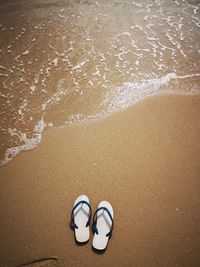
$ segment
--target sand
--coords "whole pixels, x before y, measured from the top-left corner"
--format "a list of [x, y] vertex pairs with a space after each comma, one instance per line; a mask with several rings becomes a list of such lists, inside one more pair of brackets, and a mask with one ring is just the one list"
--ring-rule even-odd
[[[195, 267], [200, 266], [200, 257], [199, 253], [200, 241], [200, 141], [200, 96], [187, 96], [167, 95], [165, 96], [155, 96], [139, 103], [102, 121], [48, 130], [44, 133], [42, 143], [33, 151], [21, 153], [6, 165], [0, 168], [0, 266], [12, 267], [34, 261], [41, 258], [58, 257], [58, 266], [152, 266]], [[107, 200], [112, 203], [115, 214], [115, 225], [113, 236], [105, 253], [100, 255], [93, 252], [91, 248], [92, 235], [90, 242], [83, 246], [77, 246], [74, 241], [73, 233], [69, 227], [69, 223], [71, 208], [76, 197], [83, 193], [88, 195], [94, 212], [100, 200]]]
[[37, 145], [38, 141], [37, 135], [44, 119], [46, 125], [61, 126], [77, 119], [90, 119], [96, 117], [104, 117], [108, 114], [122, 109], [151, 94], [170, 89], [180, 93], [199, 93], [200, 63], [198, 55], [200, 49], [200, 40], [199, 33], [200, 17], [199, 0], [183, 1], [165, 0], [161, 1], [107, 0], [100, 1], [96, 0], [27, 0], [0, 0], [0, 141], [0, 163], [9, 160], [5, 157], [5, 153], [11, 158], [15, 150], [8, 151], [7, 148], [27, 149]]

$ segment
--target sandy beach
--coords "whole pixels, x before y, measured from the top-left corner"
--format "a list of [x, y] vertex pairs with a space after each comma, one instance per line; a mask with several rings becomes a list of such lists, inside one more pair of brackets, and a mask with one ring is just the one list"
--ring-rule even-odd
[[[200, 267], [200, 261], [200, 115], [200, 4], [198, 0], [164, 0], [160, 1], [120, 0], [0, 0], [0, 217], [0, 267], [113, 267]], [[76, 246], [74, 235], [69, 226], [71, 210], [76, 198], [85, 193], [89, 198], [94, 213], [100, 201], [107, 200], [112, 204], [114, 211], [114, 233], [104, 254], [97, 254], [92, 249], [92, 232], [90, 242], [83, 246]]]
[[[200, 141], [200, 96], [161, 95], [149, 98], [122, 112], [117, 113], [102, 121], [69, 126], [64, 128], [50, 129], [44, 133], [41, 144], [33, 151], [21, 153], [10, 162], [0, 168], [0, 266], [7, 267], [17, 266], [43, 258], [57, 257], [59, 266], [137, 266], [198, 267], [200, 263], [199, 249], [200, 245], [199, 233], [200, 229]], [[91, 248], [92, 235], [89, 243], [84, 246], [77, 246], [74, 241], [73, 233], [69, 227], [69, 223], [71, 208], [76, 197], [83, 193], [89, 196], [94, 211], [100, 201], [106, 199], [112, 203], [115, 213], [115, 228], [107, 250], [101, 255], [94, 253]]]

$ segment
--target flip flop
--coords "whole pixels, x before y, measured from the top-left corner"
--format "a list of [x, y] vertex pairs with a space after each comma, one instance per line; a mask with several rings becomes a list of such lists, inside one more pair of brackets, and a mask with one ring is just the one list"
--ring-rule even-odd
[[113, 209], [111, 205], [108, 201], [101, 201], [99, 204], [98, 208], [95, 213], [93, 217], [93, 230], [94, 234], [93, 241], [93, 248], [97, 250], [105, 250], [107, 246], [109, 238], [111, 237], [113, 229], [114, 224], [113, 220], [114, 214]]
[[80, 195], [75, 201], [71, 214], [71, 220], [70, 224], [73, 230], [74, 230], [75, 236], [76, 241], [80, 243], [84, 243], [88, 241], [90, 236], [90, 233], [89, 228], [92, 212], [91, 206], [90, 205], [89, 198], [85, 195]]

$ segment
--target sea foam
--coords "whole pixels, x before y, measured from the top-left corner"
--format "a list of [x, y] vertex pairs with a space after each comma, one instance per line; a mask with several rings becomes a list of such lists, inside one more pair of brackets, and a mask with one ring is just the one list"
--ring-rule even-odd
[[41, 141], [42, 137], [42, 133], [46, 125], [45, 124], [42, 118], [36, 125], [34, 129], [34, 133], [32, 138], [28, 138], [26, 133], [17, 133], [16, 129], [10, 129], [9, 131], [11, 135], [15, 135], [19, 137], [19, 141], [23, 143], [23, 144], [18, 146], [9, 148], [6, 150], [4, 159], [0, 161], [0, 165], [3, 165], [7, 163], [14, 157], [21, 152], [31, 150], [38, 146]]

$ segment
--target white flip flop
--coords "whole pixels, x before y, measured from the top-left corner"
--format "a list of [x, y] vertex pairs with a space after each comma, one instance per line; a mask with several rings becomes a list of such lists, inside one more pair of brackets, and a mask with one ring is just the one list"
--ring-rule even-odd
[[108, 201], [101, 201], [99, 204], [98, 208], [95, 213], [93, 217], [93, 232], [94, 230], [93, 244], [92, 244], [94, 249], [99, 250], [105, 250], [107, 246], [109, 238], [111, 237], [114, 224], [113, 220], [114, 214], [113, 209], [111, 205]]
[[84, 243], [88, 241], [90, 236], [90, 233], [89, 228], [92, 212], [90, 204], [89, 199], [86, 195], [80, 195], [75, 201], [72, 211], [71, 216], [71, 220], [70, 224], [73, 230], [74, 230], [75, 236], [76, 241], [80, 243]]

